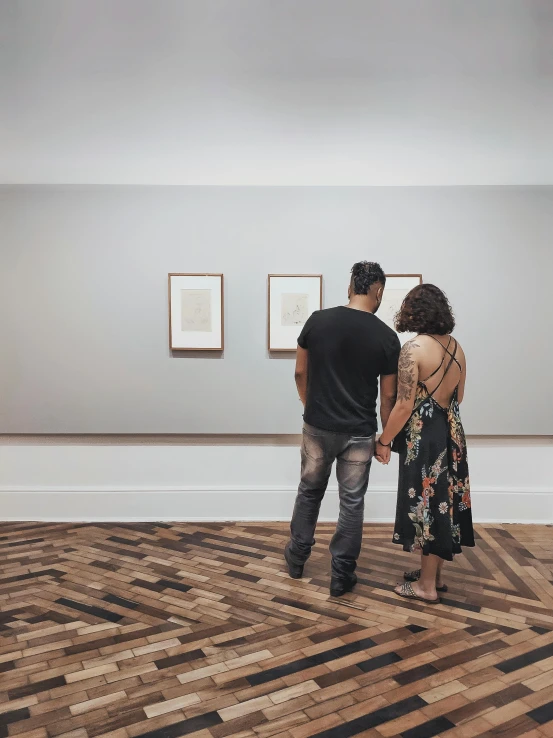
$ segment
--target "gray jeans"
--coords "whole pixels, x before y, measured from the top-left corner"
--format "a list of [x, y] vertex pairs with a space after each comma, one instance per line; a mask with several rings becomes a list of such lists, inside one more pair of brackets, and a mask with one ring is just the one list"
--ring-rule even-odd
[[368, 484], [370, 469], [375, 450], [375, 436], [357, 437], [317, 429], [306, 424], [303, 429], [301, 480], [298, 491], [291, 526], [291, 540], [287, 547], [290, 560], [297, 565], [304, 565], [310, 555], [321, 503], [325, 493], [334, 461], [337, 460], [337, 476], [339, 491], [340, 512], [336, 530], [330, 545], [333, 576], [340, 579], [349, 579], [355, 570], [361, 548], [364, 514], [364, 499]]

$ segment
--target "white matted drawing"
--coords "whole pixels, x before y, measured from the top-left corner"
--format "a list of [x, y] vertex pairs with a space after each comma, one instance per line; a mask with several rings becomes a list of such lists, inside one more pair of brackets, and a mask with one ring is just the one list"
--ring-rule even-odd
[[181, 330], [184, 332], [188, 331], [211, 332], [212, 328], [211, 303], [211, 290], [205, 289], [183, 289], [181, 292]]
[[309, 317], [309, 295], [305, 293], [283, 293], [281, 297], [281, 325], [287, 327], [303, 326]]
[[268, 275], [268, 351], [295, 351], [297, 347], [297, 340], [303, 327], [312, 313], [322, 308], [322, 275]]
[[224, 325], [223, 274], [192, 274], [170, 273], [169, 278], [169, 327], [170, 349], [174, 351], [222, 351], [224, 346]]
[[[377, 316], [390, 327], [395, 330], [394, 320], [402, 305], [403, 301], [408, 293], [415, 287], [422, 283], [422, 275], [418, 274], [392, 274], [386, 276], [386, 283], [381, 304]], [[403, 333], [399, 335], [402, 344], [414, 337], [414, 334]]]

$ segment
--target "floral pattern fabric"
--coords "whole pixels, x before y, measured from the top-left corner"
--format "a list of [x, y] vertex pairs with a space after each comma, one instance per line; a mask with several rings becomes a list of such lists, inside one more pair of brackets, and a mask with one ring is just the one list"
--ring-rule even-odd
[[424, 384], [418, 384], [415, 402], [415, 409], [405, 427], [406, 448], [400, 455], [400, 469], [396, 518], [393, 541], [408, 551], [421, 551], [425, 554], [434, 554], [445, 560], [452, 560], [454, 555], [462, 552], [462, 546], [474, 546], [469, 475], [467, 457], [466, 441], [460, 415], [457, 391], [453, 395], [449, 408], [443, 408], [428, 392]]

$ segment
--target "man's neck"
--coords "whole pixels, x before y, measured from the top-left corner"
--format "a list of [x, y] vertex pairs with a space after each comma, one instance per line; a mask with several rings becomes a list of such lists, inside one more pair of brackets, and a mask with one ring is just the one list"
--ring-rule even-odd
[[348, 304], [348, 308], [370, 313], [374, 313], [376, 306], [375, 302], [372, 298], [367, 295], [353, 295], [350, 299]]

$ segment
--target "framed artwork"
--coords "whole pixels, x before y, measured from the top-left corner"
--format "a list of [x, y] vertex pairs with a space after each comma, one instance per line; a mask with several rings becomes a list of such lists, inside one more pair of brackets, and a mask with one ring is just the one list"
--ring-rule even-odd
[[192, 274], [170, 273], [168, 277], [169, 301], [169, 327], [170, 349], [174, 351], [222, 351], [224, 347], [224, 323], [223, 274]]
[[[399, 311], [406, 295], [415, 287], [422, 284], [422, 275], [418, 274], [390, 274], [386, 276], [386, 286], [383, 295], [383, 299], [378, 313], [378, 317], [395, 330], [394, 323], [395, 316]], [[403, 333], [399, 335], [402, 344], [414, 337], [414, 334]]]
[[268, 351], [297, 351], [297, 340], [306, 321], [312, 313], [322, 308], [322, 275], [268, 275]]

